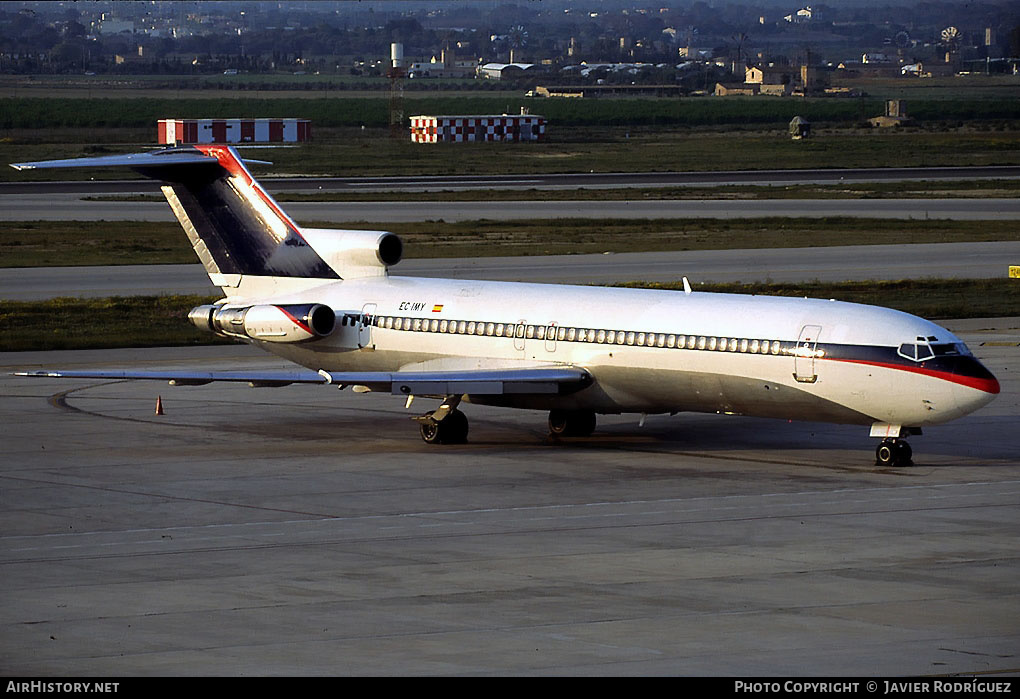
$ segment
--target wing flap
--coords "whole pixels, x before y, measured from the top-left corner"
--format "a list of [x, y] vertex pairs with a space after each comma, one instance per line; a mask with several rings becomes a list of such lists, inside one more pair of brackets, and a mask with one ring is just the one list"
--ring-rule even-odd
[[161, 380], [177, 386], [196, 386], [216, 382], [232, 382], [247, 383], [255, 387], [276, 387], [294, 384], [354, 385], [366, 387], [373, 391], [389, 392], [395, 395], [457, 395], [552, 394], [584, 388], [592, 382], [591, 376], [584, 369], [567, 366], [508, 368], [485, 370], [372, 372], [280, 371], [250, 372], [238, 371], [206, 372], [184, 371], [129, 371], [43, 370], [16, 372], [18, 376], [45, 378], [131, 380]]

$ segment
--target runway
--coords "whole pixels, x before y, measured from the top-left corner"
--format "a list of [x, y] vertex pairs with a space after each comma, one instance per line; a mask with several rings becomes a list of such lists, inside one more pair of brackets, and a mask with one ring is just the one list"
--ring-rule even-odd
[[[638, 280], [674, 282], [686, 275], [693, 282], [724, 282], [890, 280], [909, 278], [990, 278], [1006, 276], [1010, 262], [1020, 262], [1020, 241], [1003, 242], [860, 246], [745, 250], [673, 251], [603, 255], [572, 255], [521, 257], [494, 257], [404, 260], [391, 269], [396, 276], [413, 276], [571, 284], [608, 284]], [[200, 264], [187, 265], [135, 265], [100, 267], [12, 268], [0, 270], [0, 299], [28, 301], [64, 296], [90, 297], [175, 294], [217, 294]]]
[[[423, 191], [486, 189], [531, 189], [659, 187], [742, 184], [761, 185], [815, 184], [857, 182], [992, 179], [1014, 179], [1020, 177], [1020, 166], [977, 166], [971, 167], [850, 168], [622, 173], [575, 173], [488, 175], [400, 176], [380, 177], [293, 177], [275, 176], [259, 167], [255, 174], [271, 193], [286, 191]], [[159, 192], [159, 183], [141, 179], [128, 180], [105, 180], [40, 182], [18, 181], [0, 183], [0, 195], [22, 193], [114, 193]]]
[[[635, 416], [605, 417], [591, 440], [548, 441], [544, 414], [466, 406], [472, 425], [469, 445], [434, 448], [421, 442], [412, 423], [401, 399], [318, 387], [255, 390], [236, 386], [170, 388], [164, 384], [35, 380], [0, 376], [0, 420], [5, 426], [0, 547], [0, 671], [9, 676], [276, 675], [582, 675], [863, 676], [1017, 674], [1020, 606], [1016, 590], [1020, 520], [1017, 419], [1020, 412], [1020, 318], [951, 323], [1001, 381], [1003, 394], [983, 411], [914, 439], [915, 467], [884, 471], [873, 466], [873, 442], [861, 428], [707, 415], [652, 416], [639, 428]], [[266, 355], [240, 347], [0, 354], [2, 372], [31, 366], [248, 367], [275, 365]], [[157, 394], [167, 414], [152, 414]]]
[[[283, 208], [300, 224], [363, 222], [382, 223], [440, 220], [450, 222], [481, 219], [500, 220], [572, 218], [613, 219], [757, 218], [762, 217], [848, 217], [914, 219], [989, 220], [1020, 220], [1020, 199], [1016, 198], [959, 199], [815, 199], [580, 201], [414, 202], [287, 202]], [[0, 194], [0, 207], [6, 220], [167, 221], [174, 221], [173, 214], [165, 202], [85, 201], [77, 194]]]

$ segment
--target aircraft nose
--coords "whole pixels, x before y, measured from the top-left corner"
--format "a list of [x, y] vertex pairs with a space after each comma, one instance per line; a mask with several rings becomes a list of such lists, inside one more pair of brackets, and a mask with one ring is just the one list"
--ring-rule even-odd
[[956, 387], [954, 394], [958, 409], [964, 414], [972, 412], [990, 402], [1000, 391], [1000, 384], [996, 378], [980, 361], [973, 357], [967, 356], [957, 358], [953, 370]]

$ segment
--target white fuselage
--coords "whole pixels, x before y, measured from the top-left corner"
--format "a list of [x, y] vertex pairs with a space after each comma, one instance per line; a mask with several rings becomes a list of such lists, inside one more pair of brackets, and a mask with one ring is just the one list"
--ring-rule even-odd
[[331, 283], [257, 301], [273, 303], [314, 302], [330, 305], [338, 315], [338, 329], [328, 338], [301, 344], [259, 343], [263, 348], [309, 368], [336, 371], [459, 370], [505, 366], [562, 364], [585, 368], [596, 382], [571, 396], [472, 397], [467, 400], [525, 408], [590, 410], [600, 413], [702, 411], [859, 424], [918, 426], [942, 423], [973, 411], [993, 398], [992, 383], [957, 380], [953, 371], [895, 356], [896, 347], [921, 339], [930, 344], [959, 346], [965, 355], [958, 360], [977, 364], [954, 335], [934, 323], [895, 310], [833, 301], [709, 293], [392, 277], [379, 277]]

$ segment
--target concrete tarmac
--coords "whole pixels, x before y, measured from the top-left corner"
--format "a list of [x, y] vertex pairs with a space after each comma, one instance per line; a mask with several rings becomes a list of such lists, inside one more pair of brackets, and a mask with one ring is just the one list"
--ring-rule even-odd
[[[1020, 672], [1020, 596], [1017, 591], [1020, 525], [1020, 318], [950, 322], [1002, 382], [1002, 394], [984, 410], [913, 439], [916, 466], [898, 469], [875, 468], [872, 441], [863, 428], [709, 415], [650, 416], [642, 428], [635, 416], [604, 417], [592, 439], [549, 441], [544, 414], [469, 406], [470, 443], [440, 448], [424, 445], [408, 416], [434, 406], [419, 398], [408, 412], [399, 398], [311, 386], [256, 390], [237, 385], [176, 388], [153, 382], [61, 381], [0, 376], [0, 419], [5, 435], [0, 480], [0, 671], [7, 676], [286, 675], [888, 675], [1013, 674]], [[245, 346], [204, 348], [3, 354], [0, 367], [272, 367], [276, 361]], [[153, 415], [158, 395], [166, 414]]]

